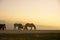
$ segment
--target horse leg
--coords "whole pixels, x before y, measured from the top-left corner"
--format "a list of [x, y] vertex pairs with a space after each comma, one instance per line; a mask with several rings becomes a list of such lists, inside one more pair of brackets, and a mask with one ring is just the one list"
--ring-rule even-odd
[[19, 26], [18, 29], [19, 30], [20, 30]]
[[36, 27], [34, 25], [34, 30], [36, 30]]
[[16, 28], [16, 26], [14, 26], [14, 31]]
[[4, 30], [4, 28], [1, 29]]
[[29, 30], [32, 30], [32, 26], [31, 29]]
[[28, 30], [27, 25], [26, 27], [25, 25], [24, 30]]

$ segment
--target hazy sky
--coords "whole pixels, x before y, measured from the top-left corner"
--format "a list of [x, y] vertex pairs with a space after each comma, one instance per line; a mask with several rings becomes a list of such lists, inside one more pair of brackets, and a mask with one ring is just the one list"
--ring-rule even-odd
[[[32, 22], [36, 24], [41, 25], [52, 26], [51, 28], [54, 28], [53, 26], [56, 26], [55, 29], [58, 28], [60, 28], [60, 0], [0, 0], [0, 20], [5, 20], [14, 21], [18, 21], [19, 22], [20, 21], [28, 23], [26, 22]], [[47, 27], [43, 27], [42, 29], [46, 28]], [[49, 27], [46, 29], [50, 28], [51, 27]], [[39, 26], [38, 28], [40, 28]]]

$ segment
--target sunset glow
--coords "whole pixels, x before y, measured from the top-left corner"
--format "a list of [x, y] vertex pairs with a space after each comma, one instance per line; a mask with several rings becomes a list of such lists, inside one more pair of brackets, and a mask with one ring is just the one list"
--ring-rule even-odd
[[[14, 22], [21, 22], [25, 23], [30, 22], [36, 24], [37, 26], [38, 24], [37, 29], [42, 29], [40, 30], [44, 29], [47, 30], [48, 29], [52, 29], [50, 30], [54, 29], [52, 30], [57, 29], [55, 30], [60, 29], [60, 1], [58, 0], [1, 0], [0, 5], [0, 20], [4, 20]], [[49, 26], [47, 27], [41, 27], [38, 25]], [[9, 26], [8, 28], [10, 28]]]

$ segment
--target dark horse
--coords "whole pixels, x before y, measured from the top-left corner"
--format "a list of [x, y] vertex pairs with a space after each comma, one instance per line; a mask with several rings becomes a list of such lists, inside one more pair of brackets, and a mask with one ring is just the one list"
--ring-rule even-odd
[[14, 28], [15, 30], [17, 26], [18, 27], [18, 31], [19, 30], [23, 29], [23, 25], [21, 24], [14, 23], [16, 24], [14, 24]]
[[5, 24], [0, 24], [0, 30], [5, 30], [6, 28]]
[[[36, 30], [36, 26], [32, 23], [26, 23], [25, 25], [25, 29], [29, 30], [28, 28], [28, 27], [32, 29], [30, 29], [31, 30]], [[35, 28], [33, 29], [31, 28]]]

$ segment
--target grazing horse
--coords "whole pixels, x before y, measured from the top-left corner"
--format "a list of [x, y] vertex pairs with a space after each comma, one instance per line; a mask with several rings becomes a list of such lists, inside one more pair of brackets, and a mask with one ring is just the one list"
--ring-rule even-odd
[[0, 24], [0, 30], [5, 30], [6, 28], [5, 24]]
[[23, 29], [23, 25], [21, 24], [14, 23], [16, 24], [14, 24], [14, 28], [15, 30], [17, 26], [18, 27], [18, 31], [19, 30]]
[[31, 28], [34, 28], [35, 31], [36, 30], [36, 26], [32, 23], [26, 23], [25, 25], [25, 29], [29, 30], [28, 28], [28, 27], [32, 29], [29, 29], [32, 30], [34, 30]]

